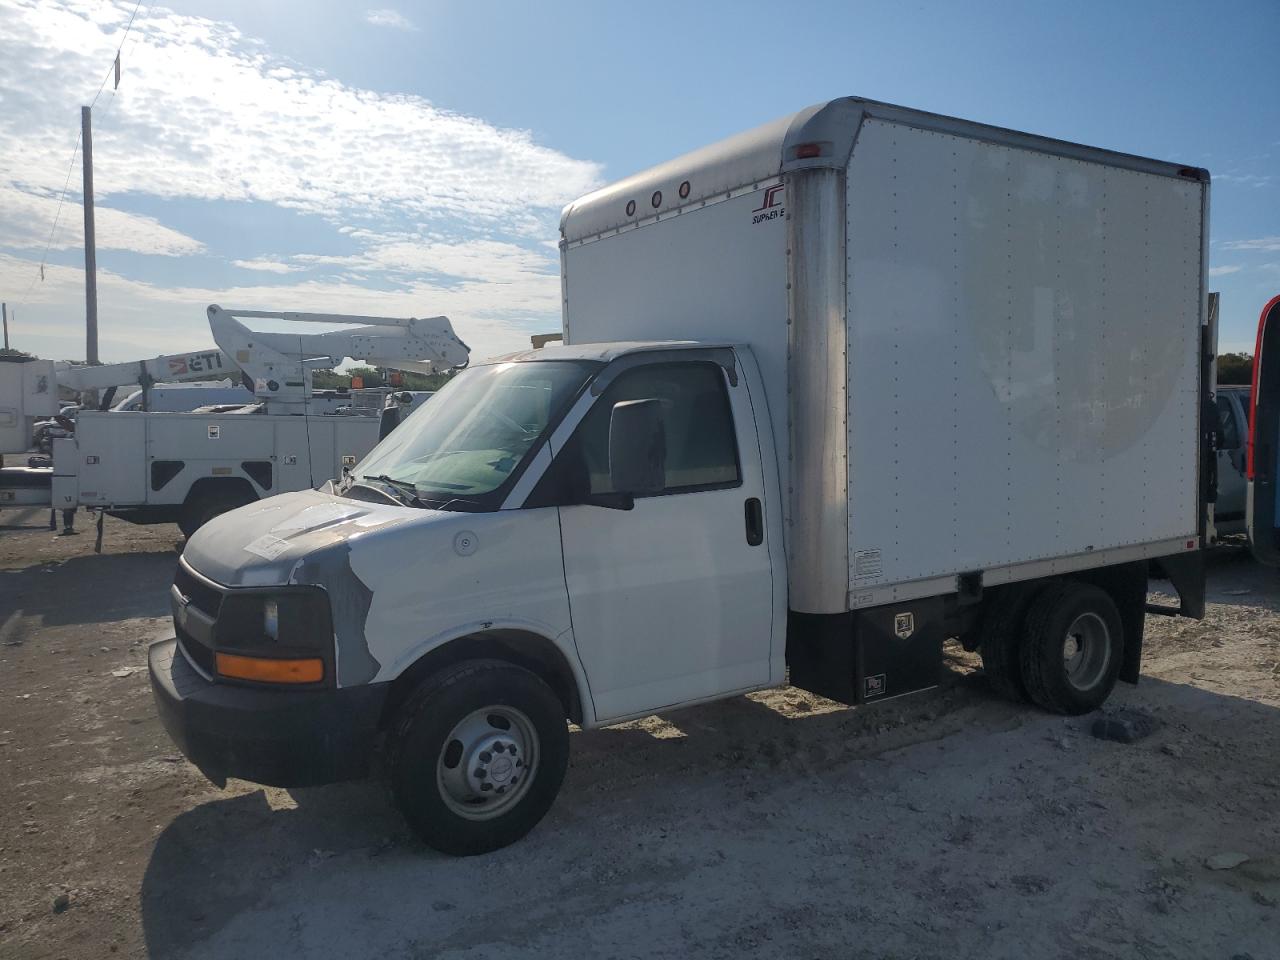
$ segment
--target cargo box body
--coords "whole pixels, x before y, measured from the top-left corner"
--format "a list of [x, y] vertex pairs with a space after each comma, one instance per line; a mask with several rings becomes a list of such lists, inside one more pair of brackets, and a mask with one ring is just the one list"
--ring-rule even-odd
[[562, 223], [564, 335], [568, 344], [645, 338], [744, 343], [755, 352], [764, 378], [786, 504], [790, 608], [802, 613], [827, 614], [958, 591], [961, 577], [987, 586], [1198, 549], [1204, 510], [1198, 456], [1208, 178], [1202, 171], [864, 101], [835, 100], [624, 180], [568, 207]]

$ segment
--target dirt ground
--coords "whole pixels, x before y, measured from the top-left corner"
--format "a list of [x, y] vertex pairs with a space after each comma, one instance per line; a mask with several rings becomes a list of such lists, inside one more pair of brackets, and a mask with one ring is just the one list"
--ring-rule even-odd
[[374, 782], [288, 792], [233, 781], [221, 792], [183, 761], [157, 722], [145, 670], [146, 645], [169, 634], [166, 593], [181, 541], [177, 529], [107, 522], [104, 552], [95, 556], [89, 522], [78, 537], [54, 537], [41, 511], [0, 513], [0, 956], [8, 958], [496, 957], [1039, 958], [1280, 958], [1280, 580], [1236, 549], [1213, 557], [1208, 618], [1202, 623], [1151, 616], [1143, 683], [1119, 689], [1111, 704], [1147, 710], [1164, 725], [1133, 746], [1098, 740], [1088, 732], [1093, 718], [1064, 719], [994, 699], [972, 657], [956, 652], [940, 689], [872, 708], [849, 709], [789, 688], [572, 737], [573, 765], [552, 813], [524, 842], [484, 858], [450, 860], [415, 843]]

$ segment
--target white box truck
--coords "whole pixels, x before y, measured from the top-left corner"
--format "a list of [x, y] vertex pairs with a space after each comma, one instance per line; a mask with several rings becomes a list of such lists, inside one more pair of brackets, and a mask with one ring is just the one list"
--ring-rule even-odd
[[937, 684], [945, 639], [980, 651], [995, 689], [1063, 714], [1097, 709], [1118, 679], [1138, 680], [1149, 562], [1175, 582], [1183, 615], [1201, 616], [1209, 438], [1200, 429], [1213, 342], [1204, 323], [1206, 172], [856, 99], [825, 103], [626, 179], [570, 204], [561, 221], [565, 341], [466, 370], [368, 455], [345, 482], [263, 501], [213, 520], [188, 541], [172, 590], [176, 638], [151, 647], [149, 668], [161, 718], [180, 748], [216, 782], [230, 775], [286, 787], [364, 775], [380, 743], [393, 790], [409, 823], [432, 846], [459, 855], [494, 849], [522, 837], [547, 811], [561, 783], [569, 747], [566, 720], [588, 728], [788, 682], [852, 704], [884, 700]]

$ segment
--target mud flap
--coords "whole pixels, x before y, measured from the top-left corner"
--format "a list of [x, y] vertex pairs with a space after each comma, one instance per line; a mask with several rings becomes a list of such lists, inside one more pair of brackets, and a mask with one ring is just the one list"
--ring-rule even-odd
[[861, 704], [892, 698], [936, 686], [940, 675], [943, 634], [943, 598], [937, 597], [885, 605], [838, 615], [789, 614], [787, 652], [791, 684], [845, 704]]

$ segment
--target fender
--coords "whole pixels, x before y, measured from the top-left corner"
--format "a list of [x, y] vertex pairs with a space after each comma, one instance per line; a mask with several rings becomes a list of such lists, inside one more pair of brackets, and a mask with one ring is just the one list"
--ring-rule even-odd
[[598, 726], [588, 680], [578, 655], [571, 628], [556, 634], [547, 624], [516, 618], [504, 618], [465, 622], [439, 633], [420, 643], [407, 648], [402, 655], [384, 665], [373, 682], [394, 682], [409, 673], [414, 666], [432, 653], [452, 643], [470, 638], [489, 637], [502, 638], [504, 634], [525, 634], [535, 636], [549, 644], [558, 652], [570, 671], [583, 715], [580, 725], [584, 729]]

